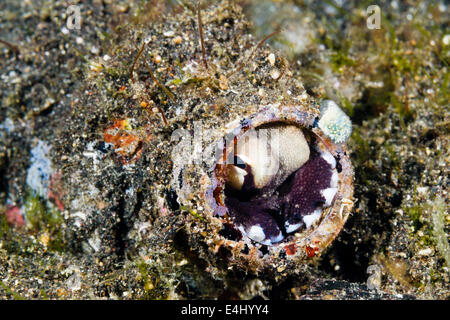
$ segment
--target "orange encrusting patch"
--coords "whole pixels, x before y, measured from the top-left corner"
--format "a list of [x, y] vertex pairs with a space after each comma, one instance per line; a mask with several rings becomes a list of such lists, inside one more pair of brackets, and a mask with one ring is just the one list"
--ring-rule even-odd
[[297, 251], [297, 247], [295, 243], [291, 243], [293, 244], [286, 245], [284, 248], [286, 252], [287, 255], [295, 255], [296, 251]]
[[112, 126], [104, 130], [104, 140], [106, 143], [110, 143], [114, 145], [115, 152], [120, 155], [119, 160], [124, 164], [135, 163], [139, 159], [142, 152], [142, 142], [140, 138], [136, 135], [132, 134], [127, 127], [127, 120], [116, 120]]
[[307, 255], [309, 258], [313, 258], [317, 253], [319, 249], [316, 247], [314, 247], [306, 246], [305, 250], [306, 250]]

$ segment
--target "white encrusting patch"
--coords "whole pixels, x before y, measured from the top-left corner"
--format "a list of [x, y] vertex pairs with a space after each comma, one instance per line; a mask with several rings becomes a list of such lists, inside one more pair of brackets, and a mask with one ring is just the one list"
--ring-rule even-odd
[[322, 152], [321, 156], [322, 156], [323, 159], [329, 163], [333, 170], [336, 166], [336, 161], [332, 154], [328, 152]]
[[336, 195], [338, 189], [336, 188], [326, 188], [321, 191], [321, 193], [324, 197], [326, 202], [326, 205], [330, 206], [331, 205], [335, 195]]
[[285, 225], [286, 233], [291, 233], [295, 231], [300, 228], [303, 224], [304, 223], [300, 222], [296, 224], [290, 224], [289, 222], [285, 222]]
[[338, 183], [339, 179], [338, 174], [336, 171], [333, 171], [330, 184], [331, 187], [336, 188], [338, 187]]
[[26, 184], [37, 194], [43, 198], [47, 197], [49, 184], [50, 184], [50, 178], [54, 171], [51, 160], [49, 155], [51, 147], [48, 143], [44, 141], [38, 140], [37, 144], [31, 151], [31, 157], [30, 162], [31, 164], [27, 171]]
[[321, 114], [318, 126], [323, 132], [326, 135], [330, 138], [336, 143], [343, 143], [348, 139], [351, 134], [352, 128], [351, 120], [334, 101], [328, 100], [324, 100], [321, 104], [320, 110]]
[[313, 224], [320, 219], [321, 214], [322, 210], [319, 208], [320, 209], [316, 209], [312, 214], [304, 216], [303, 219], [304, 222], [306, 226], [306, 228], [308, 228]]
[[253, 240], [259, 242], [263, 242], [266, 237], [264, 232], [261, 226], [257, 225], [255, 225], [251, 227], [247, 234], [248, 237]]

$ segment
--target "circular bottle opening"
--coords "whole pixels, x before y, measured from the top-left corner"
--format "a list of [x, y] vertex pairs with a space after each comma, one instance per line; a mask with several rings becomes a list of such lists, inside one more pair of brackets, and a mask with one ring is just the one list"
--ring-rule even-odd
[[[310, 129], [293, 123], [278, 121], [263, 124], [253, 128], [248, 128], [228, 141], [223, 150], [223, 160], [216, 165], [216, 176], [220, 176], [221, 183], [216, 187], [215, 194], [216, 198], [226, 209], [225, 218], [241, 235], [261, 244], [270, 245], [287, 242], [296, 233], [313, 228], [330, 209], [333, 205], [338, 192], [340, 164], [328, 149], [327, 144]], [[224, 236], [231, 235], [236, 240], [236, 232], [225, 232]]]

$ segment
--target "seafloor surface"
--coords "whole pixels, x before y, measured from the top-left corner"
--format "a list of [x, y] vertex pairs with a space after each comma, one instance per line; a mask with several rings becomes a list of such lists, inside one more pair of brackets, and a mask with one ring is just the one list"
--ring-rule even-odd
[[[206, 53], [216, 77], [186, 76], [186, 67], [202, 63], [202, 49], [199, 43], [196, 4], [185, 1], [26, 1], [0, 0], [0, 298], [5, 299], [182, 299], [219, 298], [248, 299], [257, 297], [279, 299], [449, 299], [450, 258], [448, 201], [449, 168], [449, 9], [444, 1], [380, 1], [380, 29], [367, 27], [369, 1], [222, 1], [202, 5]], [[353, 212], [336, 240], [322, 255], [288, 272], [279, 266], [277, 275], [228, 268], [226, 255], [198, 242], [209, 230], [196, 203], [199, 191], [192, 188], [192, 208], [179, 205], [174, 191], [171, 134], [175, 129], [201, 121], [220, 137], [223, 124], [250, 112], [250, 104], [279, 101], [283, 89], [301, 83], [313, 100], [332, 99], [340, 105], [353, 121], [353, 131], [348, 143], [355, 172], [355, 204]], [[143, 40], [150, 42], [144, 57], [162, 83], [155, 82], [144, 64], [135, 60]], [[244, 59], [251, 60], [231, 78], [230, 70]], [[276, 80], [276, 84], [254, 94], [255, 86]], [[260, 46], [255, 45], [274, 30], [281, 30]], [[73, 20], [79, 9], [81, 21]], [[133, 69], [140, 73], [132, 80]]]

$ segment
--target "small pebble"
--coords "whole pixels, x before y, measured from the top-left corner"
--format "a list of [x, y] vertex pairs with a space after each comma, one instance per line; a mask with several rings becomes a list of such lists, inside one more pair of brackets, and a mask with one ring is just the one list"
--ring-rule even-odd
[[270, 55], [269, 53], [268, 59], [269, 63], [273, 66], [274, 66], [276, 57], [275, 58], [275, 54], [271, 53]]
[[277, 69], [273, 69], [270, 74], [273, 79], [275, 80], [279, 78], [280, 77], [280, 73]]
[[98, 47], [94, 46], [91, 48], [91, 53], [96, 54], [98, 54], [100, 51]]
[[167, 31], [162, 34], [167, 37], [171, 37], [174, 36], [174, 31]]
[[182, 42], [182, 38], [179, 36], [178, 36], [174, 38], [173, 41], [174, 44], [181, 44]]
[[450, 43], [450, 34], [446, 34], [443, 38], [443, 39], [442, 41], [445, 46], [449, 45]]
[[431, 248], [428, 248], [420, 250], [417, 254], [420, 256], [428, 256], [432, 255], [433, 251], [433, 249]]

